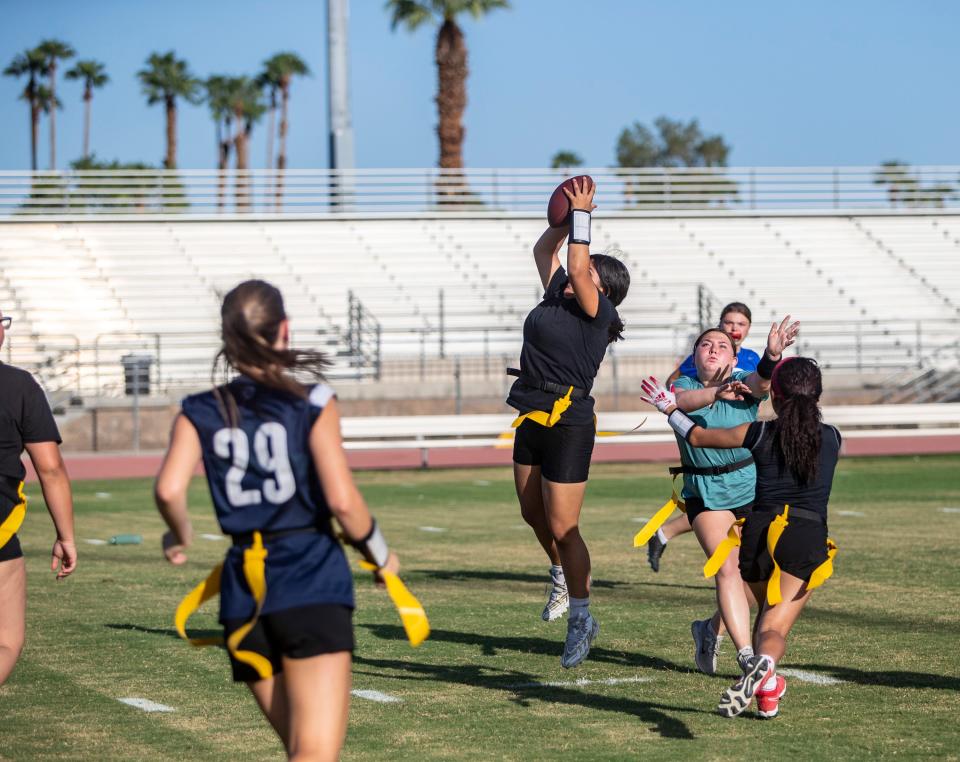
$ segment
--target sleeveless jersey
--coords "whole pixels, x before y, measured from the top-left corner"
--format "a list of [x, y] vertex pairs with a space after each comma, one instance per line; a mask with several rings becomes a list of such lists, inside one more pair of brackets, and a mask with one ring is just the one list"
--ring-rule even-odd
[[[342, 547], [333, 534], [328, 510], [309, 446], [310, 431], [334, 392], [325, 384], [314, 385], [306, 400], [241, 376], [220, 389], [224, 404], [228, 393], [235, 402], [239, 417], [235, 428], [226, 423], [224, 405], [213, 390], [184, 398], [181, 411], [198, 431], [208, 484], [220, 528], [227, 535], [243, 535], [257, 530], [267, 533], [313, 527], [318, 531], [292, 534], [265, 541], [267, 593], [262, 610], [263, 614], [314, 604], [354, 605], [352, 578]], [[233, 546], [227, 554], [221, 579], [221, 622], [251, 616], [255, 605], [242, 573], [242, 546]]]

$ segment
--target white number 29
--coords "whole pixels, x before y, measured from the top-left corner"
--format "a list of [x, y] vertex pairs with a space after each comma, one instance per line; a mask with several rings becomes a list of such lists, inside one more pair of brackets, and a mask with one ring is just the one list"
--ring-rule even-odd
[[233, 507], [243, 507], [262, 503], [264, 498], [270, 503], [281, 504], [289, 500], [297, 490], [287, 450], [287, 432], [283, 425], [277, 422], [266, 422], [259, 427], [254, 436], [254, 453], [260, 466], [271, 474], [273, 478], [263, 482], [263, 495], [259, 489], [243, 489], [242, 481], [248, 469], [250, 455], [248, 438], [244, 431], [238, 428], [226, 428], [218, 430], [213, 437], [214, 451], [218, 457], [232, 462], [225, 479], [226, 496]]

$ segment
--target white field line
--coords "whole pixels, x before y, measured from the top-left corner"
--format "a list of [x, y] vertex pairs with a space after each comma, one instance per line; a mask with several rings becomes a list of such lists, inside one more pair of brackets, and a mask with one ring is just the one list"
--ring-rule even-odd
[[644, 517], [640, 516], [642, 517], [635, 517], [631, 520], [635, 523], [645, 523], [649, 521], [649, 517]]
[[106, 545], [107, 541], [102, 539], [90, 538], [83, 541], [88, 544], [97, 546], [102, 545]]
[[111, 498], [111, 493], [107, 492], [96, 492], [94, 496], [100, 499], [107, 499]]
[[437, 527], [431, 526], [422, 526], [418, 528], [422, 531], [432, 533], [442, 533], [448, 531], [444, 528]]
[[397, 703], [403, 700], [399, 698], [376, 690], [352, 690], [351, 694], [356, 697], [381, 703]]
[[649, 682], [653, 679], [649, 677], [631, 677], [626, 678], [589, 679], [583, 678], [571, 681], [558, 681], [522, 683], [504, 686], [505, 689], [544, 688], [549, 687], [579, 687], [593, 685], [610, 685], [629, 684]]
[[204, 539], [210, 541], [221, 541], [225, 539], [224, 535], [219, 535], [207, 533], [199, 535]]
[[120, 698], [118, 701], [146, 712], [171, 712], [175, 711], [173, 707], [151, 701], [147, 699], [134, 697], [132, 698]]
[[475, 486], [479, 486], [484, 487], [489, 486], [493, 483], [492, 482], [487, 480], [476, 480], [473, 482]]
[[819, 685], [832, 685], [843, 684], [843, 680], [820, 674], [803, 670], [787, 668], [783, 669], [778, 668], [777, 672], [787, 677], [792, 677], [803, 682]]
[[956, 514], [960, 513], [960, 507], [943, 507], [939, 510], [943, 513]]
[[839, 516], [850, 517], [865, 517], [866, 513], [858, 511], [846, 510], [840, 510], [835, 513]]

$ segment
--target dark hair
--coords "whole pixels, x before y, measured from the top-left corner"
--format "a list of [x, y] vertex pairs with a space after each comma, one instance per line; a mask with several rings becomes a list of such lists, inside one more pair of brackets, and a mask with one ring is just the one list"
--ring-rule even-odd
[[[606, 254], [594, 254], [589, 257], [598, 275], [605, 294], [614, 306], [618, 306], [626, 297], [630, 283], [630, 275], [626, 266], [619, 258]], [[618, 313], [609, 326], [608, 344], [623, 338], [624, 324]]]
[[[278, 337], [281, 324], [286, 318], [282, 295], [276, 287], [262, 280], [248, 280], [237, 285], [224, 296], [221, 308], [221, 330], [222, 346], [215, 358], [212, 372], [215, 378], [219, 367], [225, 374], [229, 368], [243, 373], [252, 370], [257, 371], [257, 381], [274, 388], [302, 398], [307, 396], [307, 389], [287, 371], [302, 372], [321, 381], [328, 362], [324, 355], [318, 352], [292, 349], [277, 349], [273, 346]], [[227, 391], [228, 401], [228, 421], [236, 421], [235, 403]], [[214, 391], [219, 394], [225, 391], [226, 386]]]
[[692, 347], [692, 353], [695, 357], [697, 347], [706, 335], [713, 333], [720, 333], [726, 337], [729, 340], [735, 359], [737, 354], [735, 348], [735, 342], [729, 333], [718, 327], [712, 327], [704, 330], [695, 340]]
[[720, 322], [727, 314], [732, 312], [744, 315], [747, 318], [748, 322], [752, 324], [752, 315], [749, 307], [741, 302], [733, 302], [726, 305], [723, 309], [720, 316]]
[[773, 371], [771, 386], [778, 401], [774, 441], [775, 451], [782, 467], [788, 467], [800, 484], [809, 484], [815, 479], [818, 469], [821, 445], [821, 412], [817, 403], [822, 393], [822, 375], [815, 360], [804, 357], [790, 357], [781, 361]]

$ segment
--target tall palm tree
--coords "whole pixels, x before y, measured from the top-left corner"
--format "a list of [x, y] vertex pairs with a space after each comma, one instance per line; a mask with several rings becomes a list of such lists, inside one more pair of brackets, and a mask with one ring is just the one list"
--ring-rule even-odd
[[174, 51], [170, 51], [164, 54], [152, 53], [147, 60], [147, 67], [137, 73], [143, 93], [147, 98], [148, 104], [164, 103], [166, 111], [166, 153], [163, 166], [167, 169], [176, 169], [177, 140], [176, 127], [177, 99], [181, 98], [190, 103], [198, 103], [200, 99], [200, 81], [193, 76], [186, 61], [176, 58]]
[[73, 68], [64, 73], [66, 78], [72, 80], [82, 80], [84, 84], [83, 98], [85, 111], [84, 120], [83, 145], [83, 157], [87, 159], [90, 155], [89, 145], [90, 141], [91, 107], [94, 88], [102, 87], [109, 81], [109, 77], [105, 72], [104, 65], [96, 60], [79, 60]]
[[31, 143], [31, 167], [32, 171], [37, 171], [37, 152], [41, 109], [37, 99], [37, 93], [39, 86], [38, 79], [46, 72], [46, 64], [44, 56], [38, 51], [34, 49], [18, 54], [4, 70], [3, 75], [14, 77], [27, 76], [27, 82], [20, 96], [29, 106], [29, 112]]
[[257, 76], [256, 81], [267, 97], [267, 105], [269, 114], [267, 144], [266, 162], [265, 166], [269, 169], [273, 167], [273, 156], [276, 137], [276, 114], [281, 83], [281, 74], [273, 58], [264, 62], [263, 69]]
[[464, 35], [455, 19], [466, 12], [478, 19], [496, 9], [509, 8], [509, 0], [387, 0], [386, 7], [391, 15], [391, 25], [394, 30], [401, 24], [412, 31], [427, 23], [439, 23], [435, 47], [435, 58], [438, 70], [438, 89], [436, 99], [438, 110], [439, 167], [459, 169], [463, 167], [463, 144], [465, 133], [462, 120], [467, 101], [466, 82], [468, 73], [467, 52]]
[[249, 179], [245, 171], [249, 168], [249, 144], [254, 124], [262, 117], [267, 108], [262, 99], [262, 92], [256, 80], [248, 77], [237, 77], [230, 80], [228, 95], [233, 118], [234, 136], [235, 166], [238, 171], [236, 180], [237, 206], [238, 211], [245, 211], [249, 209], [250, 200]]
[[42, 41], [36, 49], [43, 55], [46, 61], [46, 70], [48, 78], [48, 84], [52, 102], [58, 105], [49, 112], [50, 120], [50, 170], [56, 169], [56, 111], [60, 106], [56, 94], [56, 74], [59, 61], [68, 59], [75, 55], [75, 50], [68, 44], [58, 39], [50, 39]]
[[[289, 104], [291, 83], [294, 76], [307, 76], [311, 74], [305, 62], [296, 54], [292, 52], [280, 52], [264, 62], [264, 74], [269, 73], [271, 80], [276, 80], [281, 102], [281, 115], [279, 129], [279, 147], [276, 166], [279, 171], [275, 190], [276, 204], [278, 210], [281, 204], [283, 193], [284, 172], [287, 166], [287, 137], [289, 125]], [[272, 143], [272, 134], [269, 139]]]
[[232, 116], [231, 92], [235, 86], [234, 82], [237, 78], [220, 75], [215, 75], [208, 78], [204, 83], [206, 91], [206, 101], [215, 124], [219, 174], [218, 179], [218, 209], [223, 210], [225, 203], [226, 171], [227, 170], [231, 145], [230, 128], [230, 120]]

